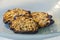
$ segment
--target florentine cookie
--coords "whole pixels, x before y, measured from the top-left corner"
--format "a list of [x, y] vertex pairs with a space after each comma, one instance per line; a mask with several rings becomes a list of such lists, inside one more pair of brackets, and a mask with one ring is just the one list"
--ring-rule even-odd
[[29, 17], [30, 15], [30, 11], [27, 11], [23, 9], [15, 8], [16, 9], [9, 10], [3, 15], [3, 19], [4, 23], [10, 23], [13, 19], [14, 21], [14, 17], [20, 16], [24, 16]]
[[14, 32], [17, 33], [35, 33], [39, 30], [38, 29], [37, 25], [32, 18], [27, 18], [23, 16], [19, 16], [21, 17], [17, 17], [17, 19], [11, 22], [13, 23], [10, 25], [11, 30], [12, 28]]
[[[52, 16], [50, 15], [47, 14], [49, 13], [41, 12], [32, 12], [32, 14], [31, 14], [34, 21], [38, 23], [40, 26], [38, 27], [44, 27], [49, 25], [54, 22], [52, 19], [51, 20]], [[52, 22], [50, 21], [52, 20]]]

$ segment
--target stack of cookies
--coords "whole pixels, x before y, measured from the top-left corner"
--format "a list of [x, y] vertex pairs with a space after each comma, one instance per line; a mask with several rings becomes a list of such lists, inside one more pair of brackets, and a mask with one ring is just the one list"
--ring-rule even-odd
[[9, 10], [6, 12], [5, 13], [3, 16], [3, 21], [4, 23], [9, 25], [10, 29], [14, 31], [16, 33], [30, 33], [28, 34], [33, 33], [37, 33], [38, 31], [38, 29], [42, 28], [40, 27], [45, 27], [50, 25], [54, 23], [53, 19], [52, 21], [52, 16], [47, 13], [43, 12], [32, 12], [32, 13], [29, 11], [23, 9], [15, 8], [16, 9]]

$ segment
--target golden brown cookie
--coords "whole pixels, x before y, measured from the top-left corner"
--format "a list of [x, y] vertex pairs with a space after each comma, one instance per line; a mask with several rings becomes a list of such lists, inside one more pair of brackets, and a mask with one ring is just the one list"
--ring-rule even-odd
[[40, 26], [40, 27], [44, 27], [50, 25], [52, 18], [51, 20], [52, 16], [47, 13], [43, 12], [32, 12], [32, 14], [31, 14], [34, 21], [38, 23]]
[[15, 17], [20, 16], [24, 16], [29, 17], [30, 15], [30, 11], [27, 11], [23, 9], [15, 8], [16, 9], [8, 10], [3, 16], [3, 20], [5, 23], [9, 23], [13, 20], [14, 20]]
[[37, 25], [32, 18], [27, 18], [23, 16], [19, 16], [21, 17], [17, 17], [17, 19], [11, 22], [13, 23], [10, 25], [11, 30], [12, 28], [14, 32], [19, 33], [34, 33], [38, 31], [38, 29]]

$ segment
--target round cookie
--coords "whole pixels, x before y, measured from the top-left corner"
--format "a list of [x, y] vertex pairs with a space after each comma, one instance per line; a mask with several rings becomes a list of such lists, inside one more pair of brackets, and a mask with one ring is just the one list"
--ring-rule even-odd
[[30, 17], [30, 11], [27, 11], [23, 9], [15, 8], [16, 9], [9, 10], [3, 15], [3, 19], [4, 23], [9, 23], [14, 20], [15, 17], [19, 16], [23, 16]]
[[[38, 23], [40, 26], [38, 27], [43, 27], [47, 26], [51, 24], [51, 20], [52, 16], [47, 13], [43, 12], [32, 12], [32, 14], [31, 14], [34, 21]], [[53, 20], [52, 19], [52, 21], [53, 21]]]
[[38, 29], [37, 25], [32, 18], [27, 18], [23, 16], [19, 16], [21, 17], [17, 17], [17, 19], [11, 22], [13, 23], [10, 25], [11, 30], [12, 28], [14, 32], [17, 33], [37, 33]]

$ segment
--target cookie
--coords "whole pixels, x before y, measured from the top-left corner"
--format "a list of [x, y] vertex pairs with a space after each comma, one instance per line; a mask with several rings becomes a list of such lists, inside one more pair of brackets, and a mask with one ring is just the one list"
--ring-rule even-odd
[[17, 19], [11, 22], [13, 23], [10, 25], [11, 30], [12, 28], [14, 32], [17, 33], [35, 33], [39, 30], [38, 29], [36, 22], [31, 18], [27, 18], [23, 16], [19, 16], [21, 17], [17, 17]]
[[53, 22], [51, 23], [51, 18], [53, 17], [47, 13], [43, 12], [32, 12], [32, 14], [31, 14], [34, 21], [38, 23], [38, 25], [41, 25], [38, 27], [45, 27], [51, 24], [55, 21], [52, 20]]
[[3, 16], [3, 19], [4, 23], [11, 23], [11, 20], [12, 22], [15, 18], [15, 17], [19, 16], [23, 16], [30, 17], [30, 11], [27, 11], [23, 9], [15, 8], [16, 9], [9, 10], [6, 12], [5, 13]]

